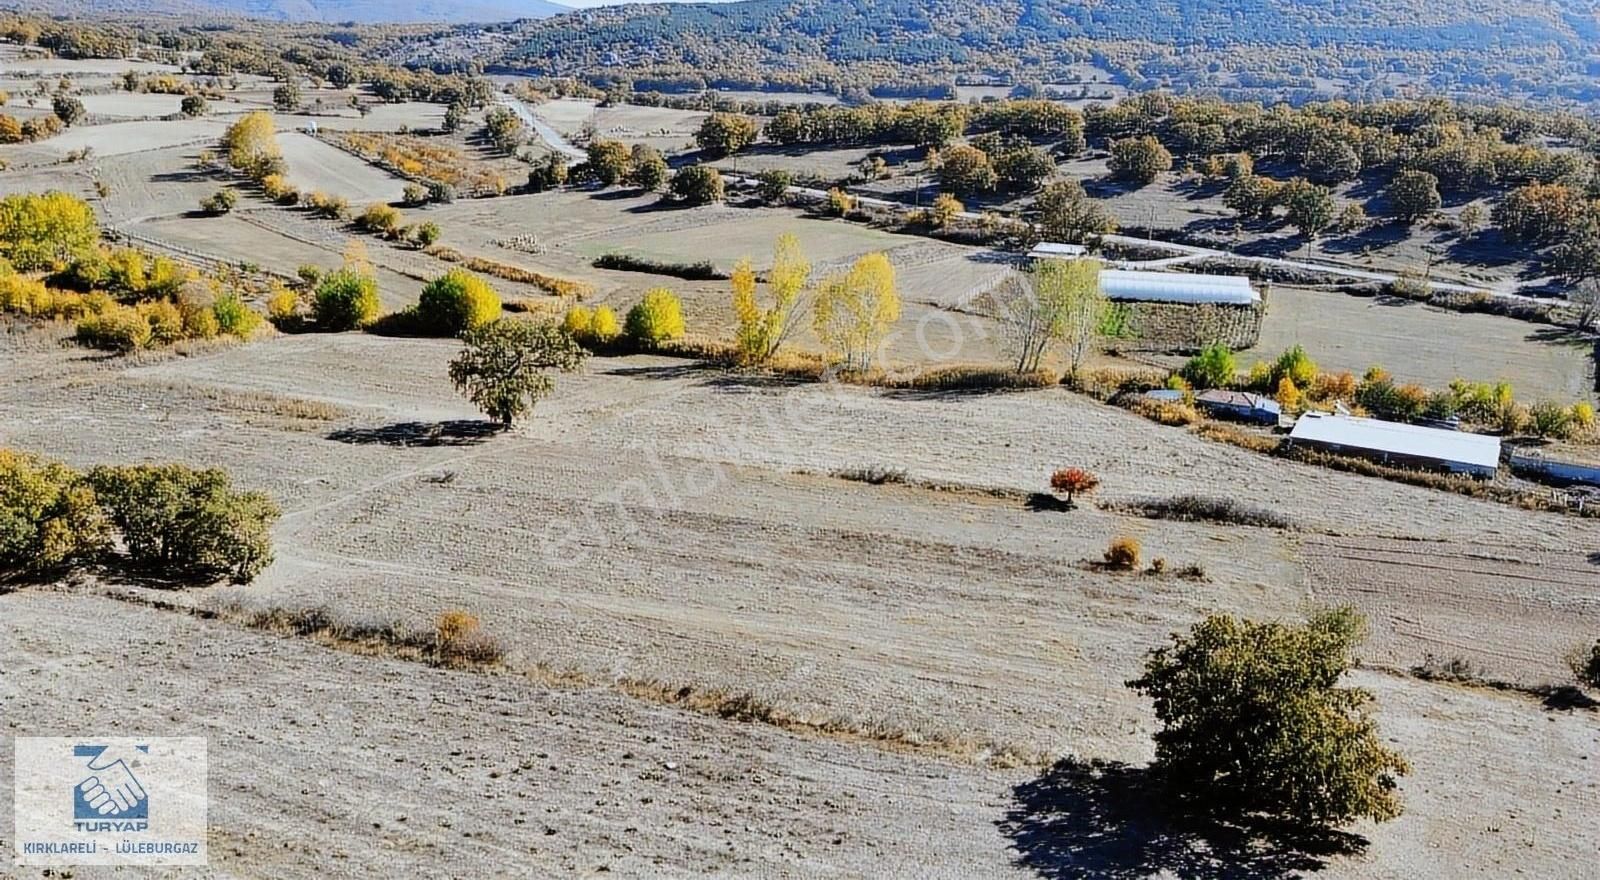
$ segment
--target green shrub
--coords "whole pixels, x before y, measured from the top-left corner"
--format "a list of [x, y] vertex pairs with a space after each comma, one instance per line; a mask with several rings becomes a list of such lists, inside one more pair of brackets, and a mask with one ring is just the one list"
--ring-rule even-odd
[[200, 201], [200, 208], [207, 213], [214, 215], [220, 215], [230, 213], [236, 205], [238, 200], [237, 192], [231, 188], [222, 188], [212, 195]]
[[66, 564], [94, 560], [110, 546], [110, 524], [96, 500], [93, 488], [76, 472], [60, 464], [10, 450], [0, 449], [0, 580], [19, 574], [34, 573]]
[[684, 335], [685, 327], [680, 301], [671, 291], [664, 288], [656, 288], [646, 293], [643, 299], [628, 312], [626, 319], [626, 334], [639, 344], [649, 346], [680, 338]]
[[1286, 376], [1298, 388], [1310, 388], [1318, 374], [1318, 367], [1301, 346], [1297, 344], [1281, 354], [1273, 366], [1270, 381], [1272, 387], [1277, 388]]
[[1574, 675], [1581, 684], [1593, 688], [1600, 688], [1600, 639], [1594, 645], [1586, 650], [1582, 648], [1575, 649], [1568, 658], [1570, 666]]
[[1161, 729], [1155, 733], [1156, 768], [1176, 800], [1221, 818], [1264, 817], [1313, 828], [1365, 818], [1380, 822], [1401, 815], [1396, 780], [1410, 769], [1402, 757], [1384, 746], [1371, 713], [1372, 693], [1339, 685], [1355, 662], [1354, 650], [1365, 635], [1365, 620], [1348, 608], [1318, 613], [1303, 625], [1246, 620], [1215, 614], [1149, 654], [1141, 677], [1126, 684], [1151, 698]]
[[403, 218], [400, 211], [395, 208], [383, 203], [375, 203], [370, 205], [356, 218], [355, 222], [358, 227], [367, 231], [387, 235], [393, 235], [403, 226]]
[[501, 300], [490, 285], [477, 275], [462, 269], [452, 269], [445, 274], [431, 281], [423, 289], [416, 309], [420, 332], [436, 335], [454, 336], [497, 319], [501, 311]]
[[218, 296], [212, 307], [212, 312], [217, 324], [218, 332], [247, 340], [260, 328], [263, 318], [243, 301], [236, 293], [231, 291]]
[[1207, 347], [1188, 361], [1181, 369], [1179, 375], [1196, 388], [1221, 388], [1232, 384], [1235, 379], [1237, 368], [1233, 352], [1225, 345], [1218, 343]]
[[276, 504], [260, 493], [234, 491], [227, 473], [218, 469], [197, 470], [179, 464], [94, 467], [87, 477], [108, 516], [120, 531], [131, 563], [181, 577], [213, 578], [226, 577], [239, 584], [250, 581], [271, 562], [271, 527], [280, 514]]
[[354, 267], [345, 267], [324, 275], [317, 284], [313, 301], [313, 315], [320, 329], [336, 332], [354, 329], [364, 326], [377, 318], [380, 308], [376, 278]]
[[1528, 409], [1528, 427], [1540, 438], [1567, 439], [1572, 435], [1574, 426], [1573, 412], [1567, 407], [1554, 401], [1544, 400], [1532, 404]]
[[726, 280], [729, 276], [725, 273], [721, 272], [709, 261], [704, 261], [692, 263], [666, 262], [624, 253], [608, 253], [595, 260], [593, 264], [596, 268], [671, 276], [689, 280]]

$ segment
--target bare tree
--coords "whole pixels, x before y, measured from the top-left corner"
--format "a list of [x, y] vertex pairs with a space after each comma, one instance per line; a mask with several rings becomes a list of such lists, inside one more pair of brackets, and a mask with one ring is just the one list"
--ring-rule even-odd
[[1020, 373], [1036, 371], [1045, 355], [1057, 344], [1062, 344], [1070, 375], [1076, 375], [1092, 350], [1107, 304], [1098, 281], [1100, 265], [1096, 260], [1046, 260], [1036, 264], [1031, 272], [1009, 276], [991, 295], [992, 313], [1000, 325], [1000, 334], [1015, 357], [1015, 368]]
[[1592, 330], [1600, 316], [1600, 277], [1591, 276], [1585, 279], [1569, 293], [1569, 301], [1577, 310], [1577, 328], [1584, 331]]

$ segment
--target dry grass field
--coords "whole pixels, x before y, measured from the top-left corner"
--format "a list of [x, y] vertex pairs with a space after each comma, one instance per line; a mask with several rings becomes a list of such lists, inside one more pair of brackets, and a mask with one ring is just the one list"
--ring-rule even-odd
[[[195, 657], [181, 683], [145, 698], [232, 742], [229, 710], [185, 705], [185, 692], [250, 706], [252, 689], [275, 694], [276, 716], [305, 722], [286, 761], [314, 777], [342, 759], [315, 745], [352, 722], [380, 740], [410, 727], [415, 742], [395, 750], [424, 764], [429, 742], [459, 731], [469, 712], [521, 707], [482, 737], [471, 779], [483, 777], [525, 737], [589, 789], [651, 755], [702, 776], [689, 803], [743, 816], [721, 863], [671, 837], [638, 839], [668, 873], [739, 869], [858, 874], [872, 851], [896, 874], [1049, 871], [1049, 858], [1016, 823], [1072, 821], [1073, 797], [1039, 799], [1054, 777], [986, 755], [1064, 755], [1142, 765], [1149, 757], [1149, 708], [1121, 686], [1146, 650], [1209, 610], [1287, 618], [1316, 602], [1351, 601], [1371, 616], [1375, 634], [1360, 681], [1377, 690], [1382, 730], [1418, 762], [1404, 789], [1411, 812], [1394, 825], [1356, 829], [1372, 843], [1366, 854], [1329, 859], [1329, 876], [1492, 876], [1512, 861], [1546, 876], [1569, 877], [1600, 814], [1600, 797], [1585, 761], [1600, 738], [1591, 713], [1548, 710], [1531, 697], [1419, 682], [1401, 673], [1428, 653], [1465, 657], [1494, 676], [1533, 686], [1560, 679], [1559, 651], [1600, 627], [1592, 552], [1600, 526], [1244, 454], [1057, 391], [990, 396], [913, 396], [820, 386], [778, 387], [661, 358], [599, 360], [563, 383], [527, 428], [488, 440], [428, 441], [417, 426], [474, 418], [442, 378], [451, 343], [347, 335], [289, 337], [128, 368], [7, 336], [9, 376], [0, 404], [28, 418], [8, 421], [0, 441], [78, 462], [173, 459], [230, 466], [239, 480], [282, 499], [277, 562], [255, 586], [154, 594], [132, 587], [86, 585], [191, 605], [326, 606], [353, 620], [425, 620], [447, 607], [471, 607], [512, 650], [514, 665], [560, 670], [579, 690], [457, 673], [452, 706], [410, 723], [403, 709], [373, 720], [362, 701], [395, 698], [386, 664], [93, 599], [27, 591], [0, 598], [10, 616], [29, 622], [5, 649], [62, 689], [83, 687], [53, 634], [114, 618], [125, 651], [145, 644]], [[1298, 531], [1136, 520], [1098, 510], [1032, 512], [1015, 496], [852, 483], [825, 476], [840, 467], [900, 467], [916, 480], [1027, 492], [1065, 462], [1101, 472], [1106, 499], [1223, 491], [1293, 518]], [[614, 692], [634, 680], [749, 693], [799, 718], [836, 719], [948, 746], [926, 758], [697, 717]], [[629, 836], [538, 845], [545, 826], [590, 828], [580, 784], [550, 786], [531, 828], [483, 828], [472, 857], [486, 868], [506, 844], [555, 869], [563, 858], [629, 859]], [[763, 844], [787, 825], [746, 798], [741, 767], [755, 753], [775, 786], [809, 778], [810, 797], [840, 805], [838, 846]], [[1093, 572], [1083, 564], [1117, 534], [1139, 535], [1148, 555], [1205, 567], [1205, 581]], [[268, 854], [246, 838], [222, 864], [299, 876], [330, 851], [324, 846]], [[375, 776], [327, 802], [313, 794], [289, 825], [311, 834], [321, 801], [337, 826], [387, 781]], [[331, 406], [338, 417], [320, 426], [261, 412], [258, 394]], [[289, 699], [286, 680], [311, 657], [341, 700]], [[225, 789], [248, 788], [259, 771], [249, 749], [219, 770]], [[1085, 838], [1080, 863], [1114, 865], [1132, 855]], [[58, 710], [30, 687], [19, 718], [48, 725]], [[944, 829], [939, 853], [903, 849], [913, 828]], [[247, 795], [222, 808], [261, 823], [263, 806]], [[489, 804], [460, 818], [462, 832], [504, 814]], [[1543, 828], [1557, 809], [1570, 825], [1559, 835]], [[439, 687], [403, 672], [420, 695]], [[763, 788], [762, 804], [791, 802]], [[613, 816], [642, 815], [620, 800]], [[229, 411], [228, 392], [252, 402]], [[711, 831], [701, 818], [682, 833]]]
[[[1525, 509], [1246, 452], [1058, 388], [1002, 393], [915, 392], [805, 382], [659, 356], [591, 358], [513, 431], [492, 432], [446, 378], [457, 341], [311, 332], [120, 357], [61, 344], [71, 328], [0, 321], [0, 444], [78, 464], [173, 461], [221, 468], [281, 504], [273, 564], [250, 586], [174, 586], [98, 572], [0, 590], [0, 716], [11, 736], [127, 724], [211, 739], [212, 877], [553, 876], [1260, 878], [1584, 878], [1600, 856], [1600, 709], [1549, 689], [1569, 683], [1563, 653], [1600, 635], [1600, 521]], [[1251, 846], [1153, 819], [1152, 706], [1125, 686], [1149, 651], [1212, 612], [1288, 620], [1326, 604], [1353, 604], [1371, 623], [1352, 682], [1374, 692], [1381, 738], [1412, 760], [1399, 820], [1355, 825], [1348, 852]], [[765, 206], [669, 207], [653, 195], [616, 189], [473, 198], [403, 210], [407, 222], [434, 221], [459, 253], [590, 284], [590, 300], [625, 310], [652, 286], [677, 290], [694, 335], [724, 337], [733, 327], [728, 284], [593, 268], [604, 253], [766, 268], [777, 236], [795, 233], [819, 275], [881, 250], [895, 263], [905, 311], [886, 349], [894, 366], [1000, 362], [991, 326], [961, 309], [1008, 268], [1007, 254]], [[403, 308], [452, 263], [299, 210], [268, 205], [248, 185], [231, 215], [201, 216], [196, 204], [230, 180], [194, 166], [227, 124], [225, 118], [95, 122], [38, 144], [1, 146], [0, 194], [62, 189], [87, 197], [105, 224], [171, 251], [290, 275], [303, 263], [332, 268], [353, 236], [365, 242], [386, 310]], [[1524, 322], [1278, 286], [1253, 360], [1301, 343], [1328, 370], [1383, 365], [1403, 381], [1508, 380], [1522, 399], [1594, 397], [1585, 351]], [[277, 119], [291, 183], [365, 203], [399, 199], [404, 180], [300, 131], [313, 118], [323, 129], [431, 129], [443, 107], [403, 104]], [[322, 610], [349, 627], [425, 626], [452, 608], [469, 610], [508, 651], [494, 668], [437, 669], [379, 642], [250, 626], [254, 612]], [[537, 108], [557, 129], [681, 147], [699, 115], [563, 99]], [[1191, 494], [1223, 497], [1282, 516], [1284, 528], [1141, 518], [1127, 504]], [[1171, 183], [1111, 199], [1121, 219], [1207, 210]], [[1071, 512], [1029, 498], [1066, 465], [1098, 473], [1100, 492]], [[1095, 564], [1115, 537], [1133, 536], [1164, 573], [1114, 572]], [[844, 169], [865, 151], [742, 158]], [[1412, 669], [1427, 662], [1471, 669], [1478, 683], [1427, 680]], [[271, 84], [248, 81], [228, 112], [269, 103]], [[128, 66], [50, 62], [107, 82]], [[500, 293], [561, 307], [533, 287], [495, 280]], [[840, 474], [877, 469], [905, 476], [878, 486]], [[1101, 763], [1097, 774], [1051, 764], [1061, 758]], [[346, 93], [308, 90], [333, 108]], [[0, 878], [41, 876], [4, 865]], [[819, 348], [808, 327], [793, 346]], [[0, 807], [0, 850], [12, 831]]]
[[1555, 328], [1499, 316], [1456, 312], [1406, 300], [1350, 296], [1341, 292], [1274, 286], [1257, 351], [1264, 360], [1297, 343], [1307, 349], [1325, 369], [1348, 370], [1357, 374], [1378, 363], [1406, 381], [1439, 388], [1456, 378], [1511, 383], [1520, 396], [1530, 399], [1596, 400], [1596, 387], [1592, 356], [1593, 342]]

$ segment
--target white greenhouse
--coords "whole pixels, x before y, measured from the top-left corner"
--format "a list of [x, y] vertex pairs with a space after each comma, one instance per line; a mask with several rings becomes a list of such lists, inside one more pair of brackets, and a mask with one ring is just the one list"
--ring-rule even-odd
[[1114, 301], [1130, 301], [1251, 306], [1260, 304], [1262, 298], [1246, 277], [1111, 269], [1103, 269], [1100, 274], [1101, 288], [1107, 298]]

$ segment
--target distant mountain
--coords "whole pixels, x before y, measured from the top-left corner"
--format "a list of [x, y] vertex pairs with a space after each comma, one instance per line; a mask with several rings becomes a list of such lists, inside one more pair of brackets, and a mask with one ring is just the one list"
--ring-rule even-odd
[[[487, 23], [546, 17], [570, 11], [568, 7], [544, 0], [176, 0], [70, 0], [66, 3], [75, 13], [136, 14], [212, 14], [291, 22], [426, 23]], [[50, 12], [55, 3], [22, 3], [22, 7], [35, 7]]]
[[[491, 49], [507, 67], [540, 73], [623, 76], [671, 83], [673, 77], [742, 83], [844, 85], [934, 79], [1079, 82], [1092, 67], [1135, 89], [1165, 87], [1224, 91], [1381, 93], [1402, 90], [1561, 95], [1581, 99], [1595, 88], [1600, 56], [1600, 20], [1594, 0], [1165, 0], [1156, 4], [1143, 0], [747, 0], [731, 3], [631, 5], [591, 9], [484, 31], [473, 49]], [[464, 42], [440, 40], [434, 47], [422, 40], [411, 47], [414, 62], [441, 61]]]

